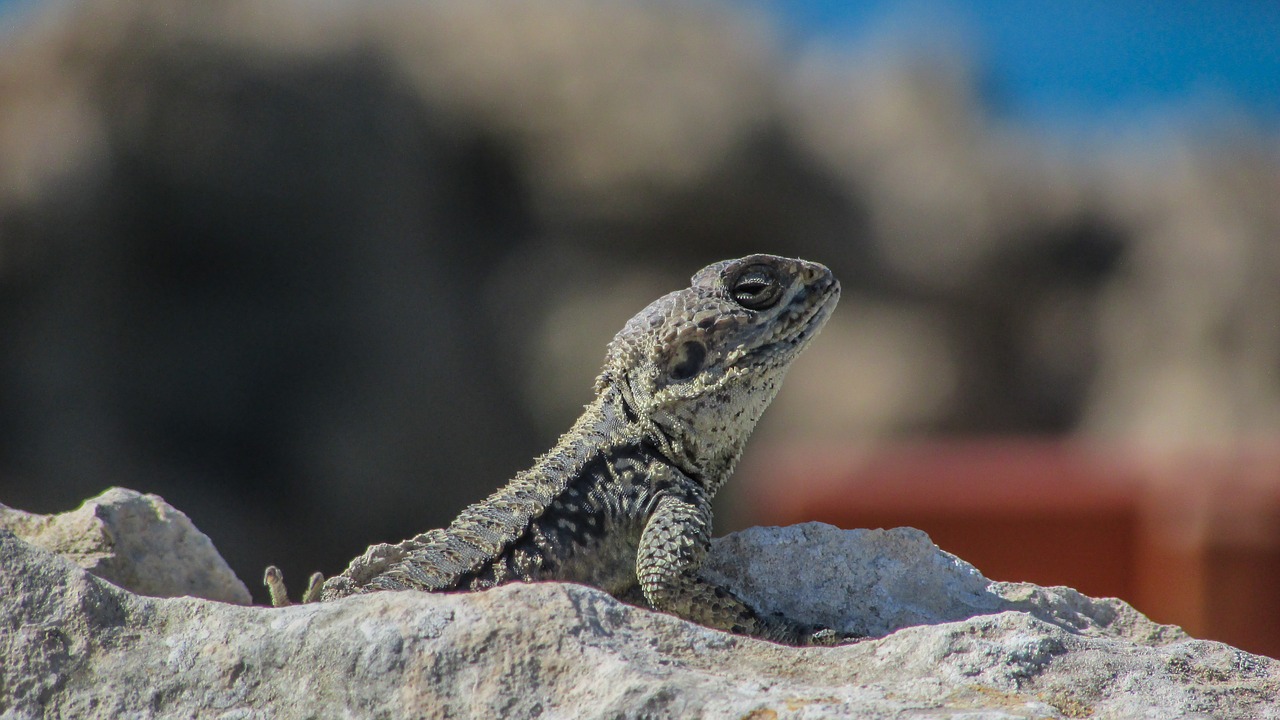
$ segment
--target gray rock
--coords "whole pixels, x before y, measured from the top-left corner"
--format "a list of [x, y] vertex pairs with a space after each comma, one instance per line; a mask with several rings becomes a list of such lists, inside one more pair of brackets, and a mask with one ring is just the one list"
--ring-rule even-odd
[[186, 515], [171, 506], [158, 496], [121, 488], [111, 488], [72, 511], [49, 515], [34, 514], [0, 505], [0, 529], [10, 530], [18, 537], [34, 545], [64, 556], [92, 574], [137, 594], [161, 597], [189, 596], [244, 605], [252, 602], [249, 592], [220, 555], [208, 537], [198, 530]]
[[1122, 600], [1089, 598], [1072, 589], [990, 581], [970, 564], [936, 547], [924, 532], [908, 527], [889, 530], [844, 530], [822, 523], [807, 523], [788, 527], [760, 527], [718, 539], [704, 571], [716, 581], [738, 589], [751, 603], [806, 621], [876, 638], [911, 626], [940, 624], [1009, 611], [1021, 611], [1070, 632], [1091, 637], [1117, 637], [1152, 646], [1189, 639], [1179, 627], [1154, 623]]
[[477, 594], [381, 593], [282, 609], [246, 608], [194, 599], [140, 597], [100, 581], [63, 559], [0, 532], [0, 718], [212, 717], [219, 718], [331, 717], [768, 718], [1067, 718], [1280, 717], [1280, 663], [1152, 623], [1118, 600], [1089, 600], [1069, 590], [986, 582], [972, 567], [938, 550], [915, 530], [847, 532], [812, 524], [746, 531], [717, 542], [708, 572], [719, 573], [773, 609], [795, 606], [842, 627], [867, 629], [880, 637], [841, 647], [797, 649], [725, 634], [621, 603], [594, 589], [564, 584], [512, 585]]

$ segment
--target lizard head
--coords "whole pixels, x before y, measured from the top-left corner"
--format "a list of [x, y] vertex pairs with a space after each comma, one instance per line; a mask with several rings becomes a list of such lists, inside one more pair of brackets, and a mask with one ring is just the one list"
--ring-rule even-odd
[[839, 297], [839, 283], [825, 266], [803, 260], [760, 254], [713, 264], [693, 275], [691, 287], [663, 296], [632, 318], [610, 344], [604, 368], [595, 385], [598, 394], [617, 389], [629, 414], [657, 429], [672, 460], [716, 487], [729, 474], [756, 423], [776, 393], [788, 367], [827, 320]]

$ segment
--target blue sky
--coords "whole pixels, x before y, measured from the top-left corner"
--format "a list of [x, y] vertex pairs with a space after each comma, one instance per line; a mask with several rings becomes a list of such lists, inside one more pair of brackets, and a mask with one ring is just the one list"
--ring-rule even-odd
[[890, 39], [907, 46], [928, 43], [948, 35], [977, 55], [986, 98], [998, 115], [1049, 128], [1078, 129], [1139, 117], [1199, 113], [1221, 105], [1252, 116], [1259, 125], [1280, 129], [1280, 3], [1275, 0], [1054, 0], [898, 0], [739, 0], [764, 8], [781, 22], [794, 42], [854, 47]]

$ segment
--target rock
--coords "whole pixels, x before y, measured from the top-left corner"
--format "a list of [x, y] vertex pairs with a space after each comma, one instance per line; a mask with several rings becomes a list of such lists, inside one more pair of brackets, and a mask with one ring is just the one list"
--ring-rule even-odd
[[511, 585], [475, 594], [380, 593], [281, 609], [239, 607], [190, 598], [161, 599], [137, 596], [96, 579], [61, 558], [0, 532], [0, 655], [7, 663], [0, 677], [0, 717], [404, 717], [757, 718], [792, 717], [942, 717], [997, 718], [1159, 717], [1280, 718], [1280, 663], [1154, 624], [1118, 600], [1090, 600], [1071, 591], [991, 582], [911, 529], [847, 532], [812, 524], [786, 528], [757, 528], [716, 542], [710, 568], [776, 609], [793, 604], [842, 627], [870, 629], [876, 638], [837, 648], [792, 648], [722, 633], [622, 603], [595, 589], [565, 584]]
[[0, 528], [7, 529], [25, 541], [65, 557], [91, 574], [137, 594], [161, 597], [189, 596], [242, 605], [251, 603], [249, 591], [221, 557], [209, 538], [198, 530], [186, 515], [171, 506], [158, 496], [121, 488], [112, 488], [85, 502], [76, 510], [54, 515], [33, 514], [0, 505]]
[[763, 527], [717, 539], [704, 572], [712, 579], [735, 588], [752, 604], [777, 610], [787, 616], [857, 634], [880, 637], [908, 627], [939, 624], [1010, 611], [1020, 611], [1072, 633], [1093, 637], [1115, 637], [1150, 645], [1190, 639], [1179, 627], [1154, 623], [1120, 599], [1092, 599], [1066, 587], [1043, 588], [1029, 583], [992, 582], [970, 564], [938, 548], [924, 532], [911, 528], [887, 530], [843, 530], [820, 522], [784, 527]]

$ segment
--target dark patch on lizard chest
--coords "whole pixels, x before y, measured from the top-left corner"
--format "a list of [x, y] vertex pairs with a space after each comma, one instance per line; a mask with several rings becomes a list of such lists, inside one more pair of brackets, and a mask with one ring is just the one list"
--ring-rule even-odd
[[655, 484], [652, 472], [655, 463], [664, 462], [656, 448], [645, 441], [600, 453], [585, 464], [577, 475], [517, 539], [510, 544], [493, 560], [457, 579], [456, 589], [478, 590], [513, 581], [559, 580], [583, 583], [617, 593], [635, 584], [635, 554], [654, 496], [662, 489]]

